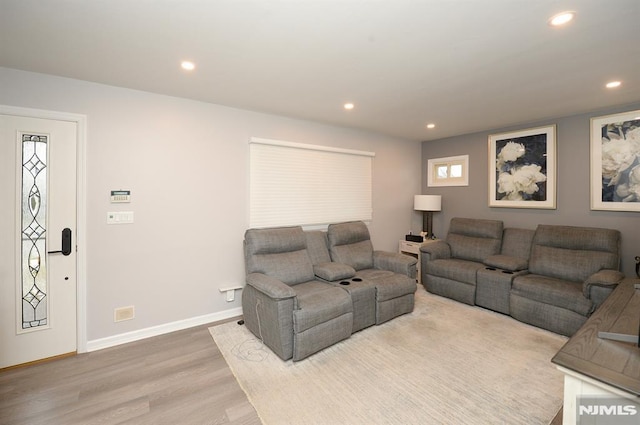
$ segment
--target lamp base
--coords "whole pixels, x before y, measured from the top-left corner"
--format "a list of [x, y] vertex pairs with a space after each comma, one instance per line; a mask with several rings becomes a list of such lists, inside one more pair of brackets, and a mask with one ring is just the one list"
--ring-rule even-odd
[[431, 239], [435, 239], [435, 236], [434, 236], [432, 231], [433, 213], [432, 211], [423, 211], [423, 232], [421, 232], [425, 240]]

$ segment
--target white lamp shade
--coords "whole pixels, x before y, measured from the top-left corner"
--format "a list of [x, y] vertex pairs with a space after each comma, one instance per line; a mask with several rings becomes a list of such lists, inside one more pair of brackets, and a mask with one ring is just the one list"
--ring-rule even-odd
[[414, 210], [423, 211], [441, 211], [441, 195], [414, 195]]

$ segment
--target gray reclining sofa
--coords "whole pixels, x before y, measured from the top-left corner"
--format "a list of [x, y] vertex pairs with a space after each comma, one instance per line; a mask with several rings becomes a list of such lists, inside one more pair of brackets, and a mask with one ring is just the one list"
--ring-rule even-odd
[[427, 291], [473, 305], [477, 305], [512, 316], [516, 319], [567, 336], [572, 336], [625, 276], [619, 271], [621, 235], [619, 231], [610, 229], [549, 225], [540, 225], [534, 230], [504, 227], [502, 221], [461, 218], [452, 218], [446, 239], [421, 247], [421, 260], [422, 282]]
[[373, 250], [367, 227], [362, 221], [329, 225], [328, 231], [304, 231], [300, 226], [263, 229], [250, 229], [245, 232], [244, 246], [247, 277], [242, 296], [243, 317], [248, 329], [283, 360], [300, 360], [349, 337], [352, 333], [412, 311], [414, 306], [416, 259], [404, 255]]

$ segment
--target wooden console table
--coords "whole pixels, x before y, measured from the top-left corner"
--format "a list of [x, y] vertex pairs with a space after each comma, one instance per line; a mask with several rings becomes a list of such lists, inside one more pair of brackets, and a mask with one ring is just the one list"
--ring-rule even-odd
[[640, 403], [640, 347], [630, 342], [622, 342], [599, 338], [598, 332], [610, 332], [637, 336], [640, 328], [640, 290], [634, 289], [634, 284], [639, 284], [640, 280], [627, 278], [618, 286], [599, 308], [551, 360], [565, 374], [564, 391], [563, 425], [576, 424], [576, 411], [577, 395], [611, 395], [629, 398], [636, 403]]

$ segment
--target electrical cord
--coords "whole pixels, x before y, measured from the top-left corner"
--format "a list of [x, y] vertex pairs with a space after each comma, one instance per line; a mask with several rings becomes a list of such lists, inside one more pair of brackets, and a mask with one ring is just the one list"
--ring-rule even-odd
[[260, 304], [259, 298], [256, 303], [255, 309], [258, 327], [259, 339], [254, 338], [250, 338], [234, 346], [232, 350], [232, 354], [241, 360], [255, 362], [261, 362], [267, 359], [269, 355], [269, 351], [265, 347], [262, 334], [260, 317], [258, 308]]

